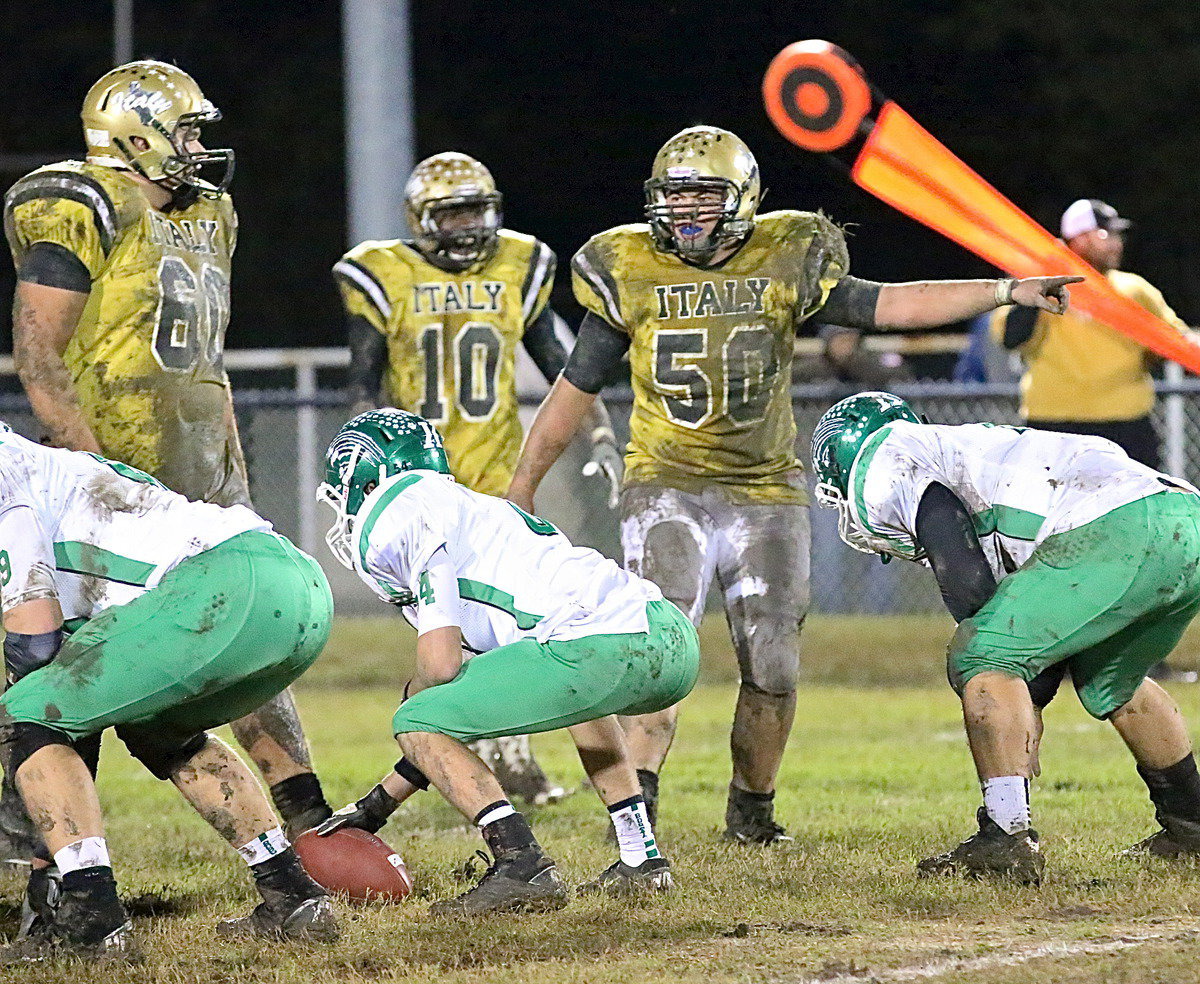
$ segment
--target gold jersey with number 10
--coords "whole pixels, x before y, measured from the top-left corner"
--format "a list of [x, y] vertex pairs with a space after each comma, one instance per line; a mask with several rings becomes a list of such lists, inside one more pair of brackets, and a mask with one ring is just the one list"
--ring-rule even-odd
[[236, 215], [228, 194], [214, 200], [201, 196], [187, 208], [163, 212], [151, 206], [138, 183], [125, 170], [68, 160], [37, 169], [13, 185], [4, 199], [4, 229], [18, 269], [31, 246], [42, 241], [65, 249], [80, 260], [92, 279], [88, 301], [63, 357], [88, 424], [106, 456], [141, 469], [187, 497], [229, 504], [249, 501], [235, 425], [229, 415], [228, 384], [222, 361], [224, 338], [230, 314], [229, 278], [237, 231]]
[[439, 428], [454, 478], [474, 491], [503, 496], [511, 480], [523, 439], [515, 385], [516, 345], [545, 307], [554, 280], [554, 252], [533, 237], [502, 229], [495, 249], [486, 260], [464, 271], [447, 271], [429, 262], [412, 246], [401, 240], [365, 242], [346, 253], [333, 269], [348, 313], [364, 318], [386, 337], [388, 360], [384, 383], [387, 396], [397, 407], [419, 414]]
[[790, 395], [790, 371], [796, 326], [820, 310], [833, 286], [848, 272], [848, 256], [842, 231], [821, 214], [784, 210], [759, 215], [749, 237], [731, 258], [711, 268], [694, 266], [657, 247], [646, 224], [622, 225], [592, 238], [575, 256], [572, 265], [574, 295], [584, 307], [631, 337], [629, 356], [634, 397], [625, 484], [659, 484], [695, 492], [714, 482], [726, 486], [734, 497], [749, 502], [807, 502], [795, 450], [796, 430]]

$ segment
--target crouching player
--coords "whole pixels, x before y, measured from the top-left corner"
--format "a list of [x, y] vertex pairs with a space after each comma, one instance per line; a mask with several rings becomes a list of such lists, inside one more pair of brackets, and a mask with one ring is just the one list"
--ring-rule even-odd
[[32, 876], [29, 895], [35, 913], [22, 938], [3, 955], [6, 962], [63, 953], [86, 957], [130, 957], [135, 949], [126, 912], [118, 898], [92, 772], [73, 746], [111, 727], [154, 776], [171, 780], [189, 802], [249, 863], [263, 901], [249, 916], [221, 924], [220, 932], [330, 940], [338, 931], [328, 896], [302, 869], [262, 791], [238, 755], [205, 731], [249, 713], [282, 691], [317, 658], [328, 636], [333, 603], [318, 564], [291, 545], [250, 509], [190, 502], [139, 471], [94, 455], [41, 447], [0, 426], [0, 575], [6, 667], [11, 686], [0, 698], [0, 728], [19, 792], [49, 852]]
[[586, 771], [612, 817], [621, 858], [583, 889], [614, 894], [670, 889], [670, 865], [659, 851], [616, 716], [667, 709], [692, 691], [698, 671], [699, 645], [692, 623], [652, 585], [591, 550], [574, 547], [554, 526], [524, 512], [508, 501], [470, 491], [453, 480], [437, 429], [419, 416], [393, 408], [362, 413], [344, 426], [326, 452], [326, 479], [317, 496], [337, 513], [326, 540], [334, 554], [384, 600], [398, 606], [417, 629], [417, 669], [392, 724], [404, 757], [379, 785], [317, 829], [326, 835], [345, 825], [378, 831], [403, 799], [431, 783], [479, 829], [495, 860], [477, 886], [455, 899], [434, 904], [432, 912], [460, 915], [559, 908], [568, 898], [558, 871], [484, 763], [466, 745], [475, 740], [569, 728]]
[[1200, 783], [1186, 726], [1172, 699], [1145, 673], [1169, 654], [1200, 607], [1200, 497], [1194, 487], [1139, 464], [1108, 440], [987, 424], [940, 426], [920, 422], [907, 403], [887, 393], [866, 393], [843, 400], [824, 414], [814, 431], [812, 453], [819, 502], [838, 508], [842, 538], [855, 548], [929, 564], [950, 612], [959, 624], [949, 649], [948, 675], [963, 704], [966, 732], [983, 791], [978, 832], [956, 848], [919, 864], [920, 874], [1003, 875], [1037, 884], [1045, 862], [1030, 818], [1029, 783], [1036, 770], [1040, 720], [1035, 704], [1046, 704], [1067, 670], [1085, 709], [1096, 718], [1109, 720], [1128, 746], [1150, 794], [1161, 829], [1125, 853], [1173, 857], [1200, 854]]

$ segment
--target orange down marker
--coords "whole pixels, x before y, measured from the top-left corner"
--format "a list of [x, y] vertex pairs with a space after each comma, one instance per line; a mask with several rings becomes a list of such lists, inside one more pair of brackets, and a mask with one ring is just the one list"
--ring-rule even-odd
[[955, 156], [898, 105], [875, 91], [849, 53], [825, 41], [809, 40], [791, 44], [773, 59], [764, 77], [763, 96], [768, 115], [781, 135], [807, 151], [833, 154], [849, 163], [855, 183], [904, 213], [938, 231], [1013, 276], [1080, 275], [1086, 281], [1070, 286], [1070, 304], [1097, 320], [1119, 330], [1160, 355], [1200, 373], [1200, 344], [1112, 289], [1107, 279], [1024, 213]]

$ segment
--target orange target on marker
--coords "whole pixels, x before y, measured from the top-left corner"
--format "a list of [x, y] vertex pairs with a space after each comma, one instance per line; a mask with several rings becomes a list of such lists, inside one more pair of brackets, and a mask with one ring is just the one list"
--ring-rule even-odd
[[860, 68], [845, 51], [825, 41], [801, 41], [788, 46], [773, 59], [764, 78], [763, 93], [767, 111], [774, 124], [785, 137], [805, 149], [816, 152], [828, 152], [843, 147], [856, 136], [872, 105], [870, 88]]
[[826, 41], [812, 40], [791, 44], [773, 59], [763, 80], [763, 94], [767, 113], [782, 135], [805, 150], [831, 154], [850, 164], [853, 182], [880, 199], [957, 242], [1014, 277], [1078, 273], [1086, 280], [1071, 287], [1071, 305], [1156, 352], [1200, 374], [1200, 333], [1182, 333], [1119, 292], [1100, 274], [991, 186], [892, 101], [873, 91], [863, 71], [848, 53]]

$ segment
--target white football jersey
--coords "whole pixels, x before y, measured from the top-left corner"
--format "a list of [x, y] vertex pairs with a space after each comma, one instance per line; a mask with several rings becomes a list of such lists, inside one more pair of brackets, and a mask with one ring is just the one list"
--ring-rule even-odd
[[460, 603], [457, 621], [466, 648], [477, 654], [529, 637], [540, 642], [575, 639], [596, 634], [644, 632], [648, 630], [646, 603], [663, 598], [659, 589], [591, 549], [576, 547], [550, 523], [529, 515], [507, 500], [471, 491], [447, 476], [430, 471], [413, 471], [388, 479], [370, 494], [359, 509], [354, 529], [355, 569], [381, 599], [401, 606], [407, 620], [417, 626], [417, 604], [421, 577], [435, 552], [444, 547], [457, 578]]
[[271, 525], [245, 506], [226, 508], [187, 500], [136, 469], [86, 453], [50, 448], [25, 440], [0, 423], [0, 599], [4, 613], [21, 603], [40, 598], [57, 598], [69, 628], [73, 621], [90, 618], [109, 607], [127, 603], [155, 586], [164, 574], [181, 561], [248, 530], [271, 531]]
[[1105, 439], [989, 424], [933, 425], [898, 421], [869, 436], [855, 460], [848, 481], [848, 510], [852, 525], [878, 552], [915, 560], [922, 556], [915, 539], [917, 508], [930, 483], [940, 483], [954, 493], [972, 514], [974, 525], [994, 575], [999, 580], [1025, 562], [1038, 544], [1051, 535], [1078, 528], [1121, 506], [1171, 488], [1194, 489], [1185, 482], [1165, 476], [1129, 458], [1119, 446]]

